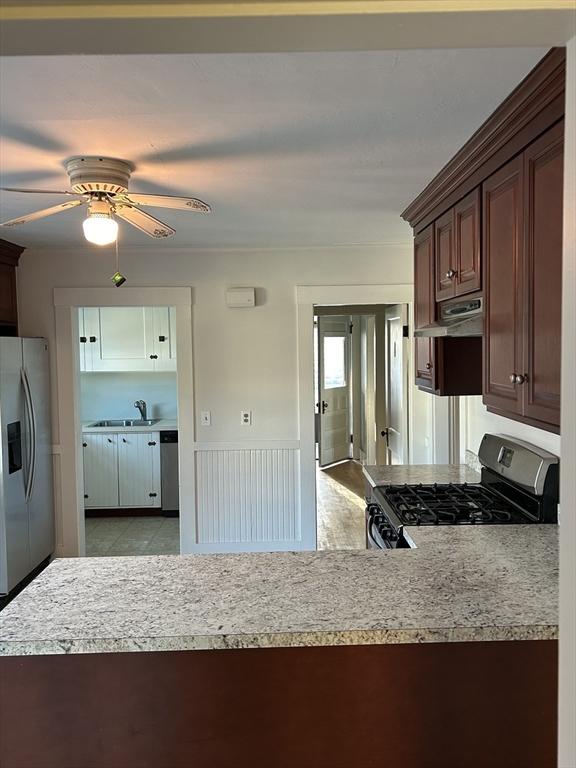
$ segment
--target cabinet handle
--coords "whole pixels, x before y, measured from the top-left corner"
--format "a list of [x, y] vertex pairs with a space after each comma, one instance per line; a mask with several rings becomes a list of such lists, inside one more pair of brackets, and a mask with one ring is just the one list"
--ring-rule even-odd
[[431, 370], [433, 366], [432, 363], [428, 362], [427, 364], [426, 362], [426, 369]]
[[455, 276], [456, 278], [457, 273], [455, 270], [451, 269], [449, 269], [446, 273], [446, 278], [449, 279], [453, 279]]
[[124, 438], [122, 438], [122, 442], [125, 443], [127, 443], [127, 440]]
[[150, 359], [154, 359], [152, 360], [158, 359], [158, 355], [152, 354], [154, 355], [150, 355]]
[[107, 438], [107, 440], [110, 444], [111, 443], [114, 441], [110, 438]]
[[157, 493], [153, 492], [154, 493], [149, 493], [149, 497], [157, 497]]
[[87, 337], [85, 336], [80, 336], [80, 343], [86, 343], [87, 341]]
[[165, 342], [166, 340], [166, 336], [162, 335], [161, 334], [158, 338], [158, 341], [161, 342]]
[[156, 442], [154, 441], [150, 441], [152, 442], [148, 442], [148, 446], [155, 446], [156, 444]]

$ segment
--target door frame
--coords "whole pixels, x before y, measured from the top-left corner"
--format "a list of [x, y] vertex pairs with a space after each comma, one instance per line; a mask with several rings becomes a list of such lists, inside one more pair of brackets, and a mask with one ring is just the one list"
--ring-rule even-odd
[[59, 444], [54, 447], [56, 494], [56, 507], [60, 512], [57, 528], [57, 551], [62, 556], [85, 556], [85, 535], [83, 493], [82, 428], [80, 414], [80, 390], [79, 381], [80, 365], [78, 339], [79, 333], [77, 308], [83, 307], [130, 306], [172, 306], [176, 308], [177, 354], [177, 386], [179, 449], [180, 553], [191, 552], [196, 538], [196, 493], [194, 444], [195, 436], [192, 341], [192, 315], [193, 293], [191, 287], [168, 288], [164, 287], [128, 288], [54, 288], [54, 297], [56, 352], [56, 391], [58, 412]]
[[397, 284], [395, 285], [304, 285], [296, 286], [297, 318], [298, 390], [298, 427], [300, 446], [299, 468], [300, 472], [302, 536], [303, 546], [307, 549], [316, 549], [317, 527], [315, 431], [314, 382], [314, 313], [316, 305], [328, 305], [407, 304], [412, 306], [414, 289], [413, 284]]

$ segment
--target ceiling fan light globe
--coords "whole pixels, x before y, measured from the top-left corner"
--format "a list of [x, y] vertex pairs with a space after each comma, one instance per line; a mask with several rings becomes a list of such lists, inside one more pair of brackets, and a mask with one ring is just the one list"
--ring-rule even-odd
[[83, 230], [86, 240], [96, 245], [102, 246], [112, 244], [117, 240], [118, 232], [118, 224], [112, 217], [106, 214], [91, 214], [83, 221]]

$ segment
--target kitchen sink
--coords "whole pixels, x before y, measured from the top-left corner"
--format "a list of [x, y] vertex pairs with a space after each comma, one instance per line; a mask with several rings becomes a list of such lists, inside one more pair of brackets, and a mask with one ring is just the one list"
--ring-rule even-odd
[[103, 420], [92, 423], [87, 426], [92, 427], [134, 427], [151, 426], [157, 423], [160, 419], [148, 419], [144, 420], [128, 419], [122, 420]]

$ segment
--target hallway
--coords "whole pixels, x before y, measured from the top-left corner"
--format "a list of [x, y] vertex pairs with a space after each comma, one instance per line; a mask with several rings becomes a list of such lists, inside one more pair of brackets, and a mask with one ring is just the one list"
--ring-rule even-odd
[[365, 549], [364, 492], [364, 479], [360, 463], [348, 461], [323, 469], [317, 468], [317, 550]]

